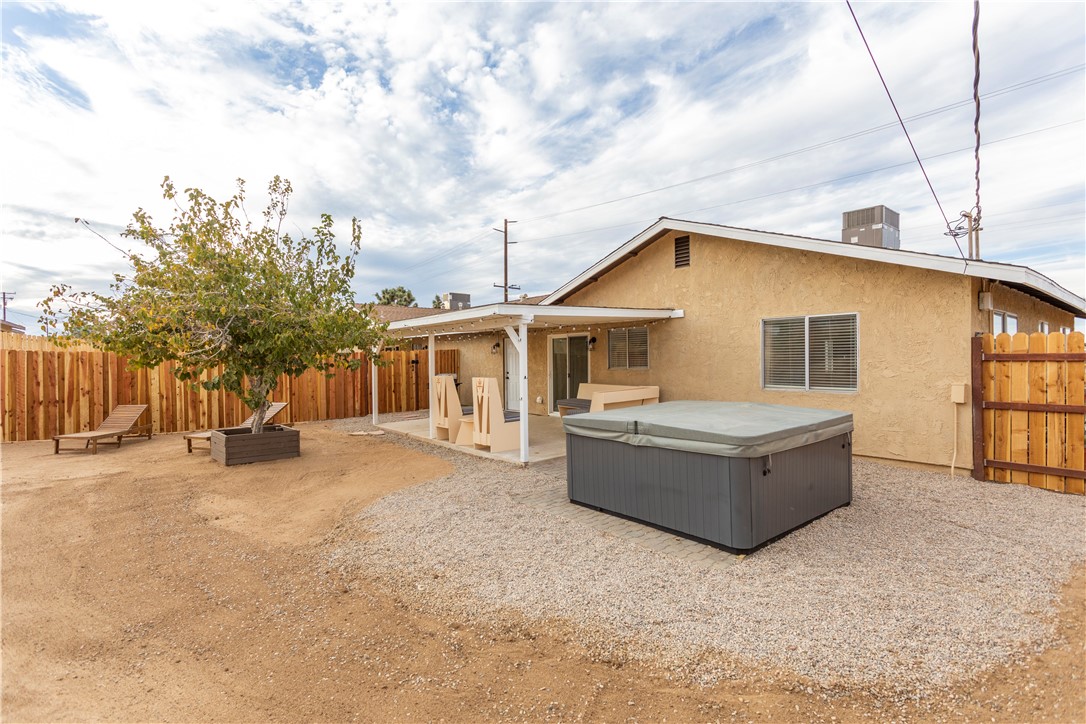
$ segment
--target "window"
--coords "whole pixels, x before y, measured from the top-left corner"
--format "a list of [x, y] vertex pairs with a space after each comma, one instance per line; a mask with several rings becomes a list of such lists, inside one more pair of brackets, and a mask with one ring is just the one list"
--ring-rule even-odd
[[690, 236], [683, 236], [675, 238], [675, 268], [686, 267], [690, 266]]
[[1050, 330], [1049, 323], [1043, 321], [1038, 323], [1038, 331], [1042, 333], [1048, 334]]
[[649, 367], [648, 340], [648, 330], [646, 326], [636, 328], [621, 328], [609, 330], [608, 343], [608, 368], [613, 369], [643, 369]]
[[763, 388], [855, 391], [857, 387], [857, 365], [858, 351], [856, 314], [812, 316], [762, 320], [763, 348]]
[[1006, 333], [1014, 335], [1018, 331], [1017, 316], [1006, 312], [997, 310], [993, 312], [993, 334]]
[[1072, 331], [1073, 330], [1069, 327], [1062, 327], [1061, 325], [1060, 329], [1060, 333], [1067, 335], [1069, 335]]

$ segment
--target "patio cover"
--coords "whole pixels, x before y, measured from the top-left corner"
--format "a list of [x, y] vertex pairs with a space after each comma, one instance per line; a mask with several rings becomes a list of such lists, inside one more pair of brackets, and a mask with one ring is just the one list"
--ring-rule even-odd
[[[684, 317], [683, 309], [655, 309], [532, 305], [513, 303], [498, 303], [389, 323], [388, 330], [406, 338], [428, 337], [429, 369], [435, 369], [434, 341], [437, 336], [491, 332], [503, 329], [517, 350], [519, 365], [518, 376], [520, 387], [520, 461], [528, 463], [528, 368], [527, 337], [529, 329], [534, 328], [595, 324], [611, 324], [652, 321]], [[431, 389], [430, 412], [430, 437], [435, 438], [433, 390]], [[376, 420], [376, 401], [374, 401], [374, 416]]]

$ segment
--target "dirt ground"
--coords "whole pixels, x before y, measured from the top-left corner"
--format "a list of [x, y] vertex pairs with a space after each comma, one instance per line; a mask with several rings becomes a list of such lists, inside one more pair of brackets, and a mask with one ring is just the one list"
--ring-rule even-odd
[[2, 520], [2, 695], [0, 713], [4, 721], [241, 721], [264, 720], [462, 721], [503, 720], [673, 721], [914, 719], [1008, 721], [1086, 721], [1086, 571], [1078, 570], [1066, 587], [1057, 610], [1064, 642], [1022, 667], [1000, 669], [913, 709], [902, 710], [861, 692], [830, 695], [793, 678], [752, 676], [706, 688], [669, 680], [664, 672], [647, 666], [598, 661], [570, 641], [561, 624], [476, 625], [424, 615], [373, 580], [344, 580], [325, 566], [326, 554], [350, 529], [351, 515], [385, 493], [450, 473], [450, 463], [398, 446], [388, 438], [348, 436], [322, 423], [303, 424], [301, 459], [224, 468], [201, 452], [187, 455], [180, 435], [165, 435], [88, 455], [71, 451], [54, 457], [50, 441], [0, 445]]

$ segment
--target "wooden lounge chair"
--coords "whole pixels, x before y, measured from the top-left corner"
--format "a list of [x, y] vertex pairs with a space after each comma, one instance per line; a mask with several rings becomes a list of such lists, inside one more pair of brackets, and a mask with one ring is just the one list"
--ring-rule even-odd
[[440, 374], [432, 377], [431, 382], [434, 388], [435, 398], [435, 433], [437, 439], [457, 442], [461, 428], [465, 425], [470, 428], [473, 422], [472, 415], [473, 408], [461, 406], [453, 375], [447, 374]]
[[[207, 441], [210, 447], [211, 430], [188, 432], [183, 435], [187, 445], [187, 453], [193, 453], [193, 441]], [[286, 407], [289, 403], [279, 402], [272, 402], [265, 416], [265, 423], [269, 422], [276, 415]], [[251, 427], [255, 412], [239, 425], [235, 428], [242, 428]]]
[[501, 452], [519, 448], [519, 414], [515, 412], [506, 412], [503, 407], [499, 384], [496, 378], [473, 378], [473, 443], [475, 448], [487, 448], [492, 452]]
[[[123, 438], [127, 436], [137, 436], [151, 439], [152, 433], [152, 424], [137, 425], [137, 420], [147, 409], [148, 405], [121, 405], [116, 407], [95, 431], [64, 434], [53, 436], [54, 446], [54, 454], [59, 454], [61, 440], [80, 440], [85, 442], [84, 449], [91, 447], [91, 454], [96, 454], [99, 442], [120, 445]], [[111, 442], [109, 438], [117, 438]]]

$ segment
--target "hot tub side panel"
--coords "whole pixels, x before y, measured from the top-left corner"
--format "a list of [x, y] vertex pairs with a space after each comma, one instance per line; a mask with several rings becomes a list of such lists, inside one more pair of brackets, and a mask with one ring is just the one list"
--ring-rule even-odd
[[[850, 504], [852, 495], [851, 445], [848, 434], [757, 459], [758, 465], [751, 468], [750, 489], [752, 493], [752, 541], [749, 547], [753, 547], [802, 525], [836, 508]], [[769, 470], [767, 476], [761, 473], [766, 464]]]

